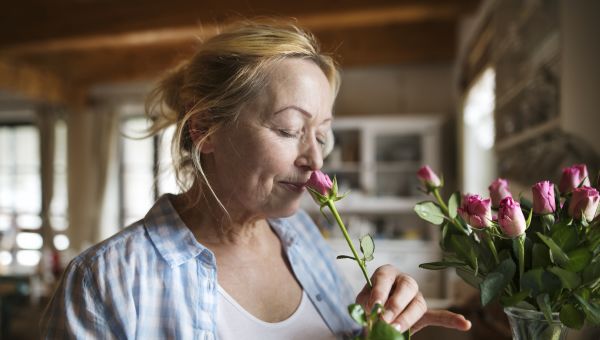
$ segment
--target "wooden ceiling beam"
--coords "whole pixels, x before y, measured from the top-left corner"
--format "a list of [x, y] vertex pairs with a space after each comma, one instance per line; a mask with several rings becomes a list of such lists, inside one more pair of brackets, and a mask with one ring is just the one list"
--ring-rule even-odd
[[[395, 24], [367, 27], [358, 27], [315, 32], [325, 52], [332, 52], [343, 68], [375, 65], [394, 65], [406, 63], [439, 62], [448, 62], [453, 59], [455, 46], [455, 23], [451, 21], [436, 21], [400, 25]], [[131, 46], [127, 49], [115, 48], [96, 49], [89, 51], [65, 51], [30, 55], [22, 58], [29, 63], [48, 69], [76, 84], [93, 84], [111, 82], [155, 79], [166, 70], [192, 55], [195, 45], [199, 42], [191, 40], [143, 46]]]
[[27, 5], [12, 5], [4, 12], [8, 14], [0, 23], [0, 53], [16, 54], [44, 51], [74, 50], [174, 42], [212, 35], [223, 25], [237, 18], [261, 15], [272, 15], [297, 18], [299, 25], [314, 31], [412, 22], [453, 19], [475, 8], [477, 0], [369, 0], [298, 1], [286, 2], [271, 0], [254, 1], [250, 4], [241, 0], [223, 0], [208, 4], [204, 1], [188, 0], [161, 1], [144, 0], [118, 1], [63, 1], [49, 3], [42, 1]]
[[9, 92], [17, 93], [28, 100], [57, 104], [64, 104], [70, 106], [76, 106], [80, 105], [84, 97], [84, 91], [73, 91], [62, 78], [48, 70], [43, 70], [31, 65], [15, 62], [10, 60], [0, 59], [0, 89]]

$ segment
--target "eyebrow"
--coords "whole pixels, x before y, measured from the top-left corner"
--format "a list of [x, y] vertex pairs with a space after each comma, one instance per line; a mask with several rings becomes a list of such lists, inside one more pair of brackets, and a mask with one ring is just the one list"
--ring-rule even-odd
[[[272, 115], [276, 115], [284, 111], [289, 109], [293, 109], [312, 119], [313, 117], [313, 115], [309, 112], [295, 105], [290, 105], [292, 106], [287, 106], [273, 113], [275, 114]], [[332, 120], [332, 118], [331, 117], [324, 120], [323, 123], [328, 122]]]

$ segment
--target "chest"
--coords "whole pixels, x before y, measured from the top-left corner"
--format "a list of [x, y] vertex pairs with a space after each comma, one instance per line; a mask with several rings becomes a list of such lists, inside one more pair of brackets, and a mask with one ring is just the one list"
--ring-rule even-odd
[[264, 257], [248, 254], [242, 258], [238, 256], [216, 255], [218, 272], [217, 276], [218, 284], [242, 307], [248, 312], [259, 319], [268, 322], [276, 322], [284, 320], [290, 316], [299, 306], [302, 294], [302, 288], [293, 273], [284, 255], [280, 253], [276, 253], [271, 256]]

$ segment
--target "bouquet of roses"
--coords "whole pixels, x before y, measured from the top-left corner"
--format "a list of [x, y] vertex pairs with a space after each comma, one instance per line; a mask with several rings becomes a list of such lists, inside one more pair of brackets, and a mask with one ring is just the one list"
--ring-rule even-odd
[[[441, 227], [440, 247], [443, 251], [443, 261], [421, 264], [422, 268], [436, 270], [454, 267], [459, 276], [471, 285], [480, 290], [480, 296], [483, 306], [496, 299], [505, 307], [515, 307], [542, 312], [550, 324], [554, 313], [558, 313], [561, 322], [569, 328], [581, 328], [586, 321], [594, 325], [600, 325], [600, 240], [599, 191], [591, 185], [585, 165], [580, 164], [564, 169], [558, 188], [550, 181], [542, 181], [532, 186], [532, 201], [522, 197], [516, 201], [511, 194], [506, 180], [498, 179], [489, 186], [490, 198], [456, 192], [446, 201], [439, 194], [444, 182], [427, 166], [419, 170], [418, 177], [424, 186], [425, 191], [436, 199], [419, 203], [413, 209], [422, 219]], [[600, 187], [600, 175], [595, 186]]]

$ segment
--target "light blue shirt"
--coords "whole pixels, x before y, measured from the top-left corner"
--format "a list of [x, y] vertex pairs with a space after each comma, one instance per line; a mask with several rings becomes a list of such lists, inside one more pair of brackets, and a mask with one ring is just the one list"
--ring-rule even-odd
[[[42, 318], [41, 325], [43, 338], [112, 339], [217, 339], [216, 324], [218, 294], [217, 283], [217, 268], [214, 254], [196, 240], [193, 234], [184, 224], [171, 203], [169, 195], [164, 195], [158, 200], [145, 217], [117, 234], [82, 253], [69, 264]], [[354, 301], [354, 294], [333, 263], [335, 257], [309, 216], [303, 210], [290, 217], [269, 220], [270, 225], [279, 237], [297, 279], [331, 331], [341, 337], [351, 336], [357, 329], [357, 324], [348, 317], [347, 306]]]

